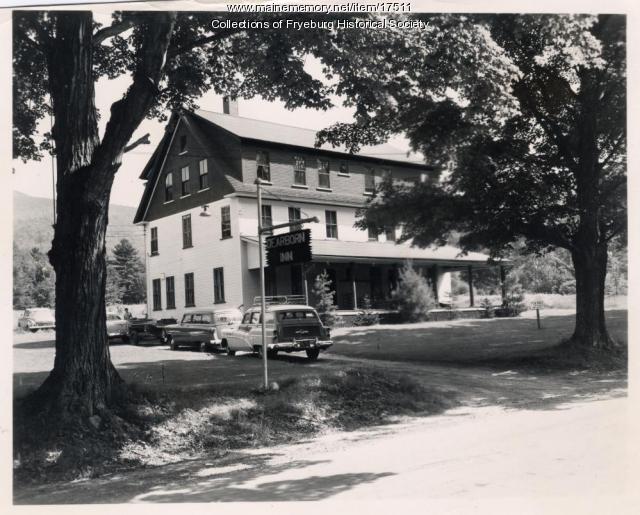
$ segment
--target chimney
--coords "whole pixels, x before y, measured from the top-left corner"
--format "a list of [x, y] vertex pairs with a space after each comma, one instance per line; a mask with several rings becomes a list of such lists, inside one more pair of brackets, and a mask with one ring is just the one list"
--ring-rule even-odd
[[224, 114], [226, 114], [234, 116], [238, 116], [238, 103], [236, 98], [228, 96], [223, 96], [223, 110]]

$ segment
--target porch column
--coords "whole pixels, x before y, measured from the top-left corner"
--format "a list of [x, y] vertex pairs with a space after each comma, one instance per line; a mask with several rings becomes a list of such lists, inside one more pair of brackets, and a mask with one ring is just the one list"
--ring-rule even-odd
[[502, 303], [504, 304], [506, 297], [506, 273], [504, 265], [500, 265], [500, 281], [501, 291]]
[[304, 295], [305, 297], [305, 304], [309, 306], [309, 298], [308, 285], [306, 269], [306, 265], [302, 262], [301, 266], [302, 282]]
[[472, 267], [470, 264], [467, 269], [468, 274], [468, 278], [469, 296], [470, 307], [474, 307], [474, 301], [473, 284]]
[[435, 301], [437, 305], [439, 304], [438, 285], [439, 280], [440, 272], [438, 265], [434, 265], [432, 269], [432, 288], [434, 296]]
[[357, 305], [357, 291], [356, 274], [355, 265], [351, 265], [351, 277], [352, 281], [353, 301], [353, 309], [356, 310], [358, 306]]

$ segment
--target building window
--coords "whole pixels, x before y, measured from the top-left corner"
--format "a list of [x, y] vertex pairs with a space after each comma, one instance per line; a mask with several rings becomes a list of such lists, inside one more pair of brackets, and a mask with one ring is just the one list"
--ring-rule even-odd
[[153, 310], [156, 311], [162, 310], [161, 299], [161, 279], [155, 279], [152, 281], [153, 297]]
[[306, 163], [304, 157], [294, 156], [294, 184], [303, 186], [306, 185]]
[[192, 247], [192, 235], [191, 218], [191, 214], [182, 216], [182, 226], [183, 244], [183, 248], [188, 248]]
[[326, 229], [326, 234], [327, 238], [337, 239], [338, 237], [337, 215], [336, 211], [327, 210], [325, 211]]
[[340, 163], [339, 171], [339, 175], [349, 175], [349, 168], [348, 163], [346, 163], [342, 162], [344, 163]]
[[208, 164], [206, 159], [199, 161], [199, 190], [203, 190], [209, 187], [208, 174]]
[[190, 194], [189, 181], [190, 176], [189, 171], [189, 167], [187, 166], [188, 167], [183, 167], [181, 171], [181, 196], [185, 196]]
[[365, 173], [365, 193], [374, 193], [375, 189], [375, 172], [373, 168], [367, 168], [366, 172]]
[[159, 251], [158, 250], [158, 231], [157, 227], [152, 227], [150, 233], [151, 237], [150, 246], [150, 252], [152, 256], [157, 255], [158, 255]]
[[180, 153], [186, 152], [187, 142], [187, 137], [186, 135], [182, 135], [180, 138]]
[[175, 277], [171, 276], [166, 278], [165, 282], [166, 290], [166, 309], [175, 309], [175, 283], [174, 278]]
[[[272, 213], [272, 209], [270, 205], [262, 205], [262, 219], [261, 221], [263, 229], [273, 226]], [[272, 234], [272, 231], [267, 231], [266, 234]]]
[[224, 282], [224, 275], [223, 268], [222, 267], [213, 269], [214, 293], [214, 303], [225, 303]]
[[[289, 222], [293, 222], [297, 221], [301, 219], [301, 212], [300, 208], [293, 207], [289, 207], [288, 212]], [[302, 224], [296, 224], [291, 226], [290, 227], [290, 231], [294, 231], [302, 229]]]
[[378, 232], [376, 229], [376, 228], [369, 226], [367, 230], [368, 230], [368, 240], [371, 241], [378, 241]]
[[388, 241], [395, 242], [396, 240], [396, 231], [395, 227], [390, 227], [385, 229], [386, 240]]
[[328, 160], [318, 160], [318, 186], [322, 188], [330, 188], [330, 165]]
[[172, 172], [168, 172], [165, 178], [165, 202], [168, 202], [173, 200], [173, 176]]
[[223, 239], [232, 237], [231, 229], [230, 206], [221, 206], [221, 236]]
[[195, 306], [195, 302], [194, 279], [194, 273], [188, 273], [184, 275], [185, 287], [185, 307], [191, 307]]
[[264, 151], [258, 151], [256, 157], [256, 163], [257, 177], [265, 181], [270, 182], [270, 173], [269, 156], [268, 152]]

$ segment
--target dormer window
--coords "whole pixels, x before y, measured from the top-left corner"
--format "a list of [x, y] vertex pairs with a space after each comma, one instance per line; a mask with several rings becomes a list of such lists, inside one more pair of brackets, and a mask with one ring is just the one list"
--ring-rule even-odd
[[328, 160], [318, 159], [318, 187], [323, 188], [330, 189], [330, 165]]
[[173, 200], [173, 174], [170, 172], [168, 172], [165, 178], [165, 202], [169, 202]]
[[205, 159], [199, 162], [199, 190], [204, 190], [209, 187], [208, 178], [208, 167], [207, 160]]
[[375, 190], [375, 170], [372, 168], [367, 168], [365, 175], [365, 186], [364, 191], [368, 194], [373, 194]]
[[258, 151], [256, 157], [256, 170], [258, 178], [265, 181], [270, 182], [270, 175], [269, 156], [268, 152], [264, 151]]
[[190, 194], [189, 181], [190, 176], [189, 171], [189, 167], [187, 166], [188, 167], [183, 167], [181, 170], [181, 194], [182, 196], [186, 196]]
[[306, 163], [304, 157], [295, 156], [294, 159], [294, 184], [302, 186], [306, 185]]

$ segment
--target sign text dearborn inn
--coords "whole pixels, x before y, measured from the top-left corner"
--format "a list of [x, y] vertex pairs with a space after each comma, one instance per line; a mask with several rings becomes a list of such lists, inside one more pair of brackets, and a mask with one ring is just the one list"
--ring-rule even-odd
[[265, 246], [267, 253], [267, 261], [269, 266], [273, 266], [308, 262], [312, 260], [311, 244], [311, 233], [310, 229], [304, 229], [290, 232], [285, 234], [268, 237], [265, 242]]

